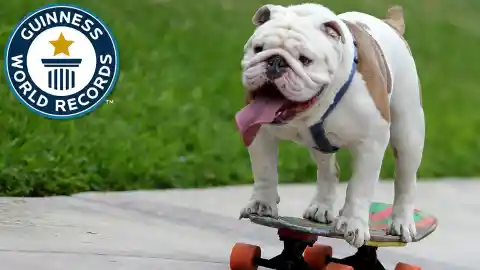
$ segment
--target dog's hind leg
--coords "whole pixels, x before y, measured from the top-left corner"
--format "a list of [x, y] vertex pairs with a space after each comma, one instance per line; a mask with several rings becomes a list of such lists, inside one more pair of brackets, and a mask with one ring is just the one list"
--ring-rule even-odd
[[391, 139], [390, 144], [393, 149], [396, 161], [395, 178], [395, 191], [392, 215], [392, 222], [389, 227], [389, 233], [393, 235], [400, 235], [404, 241], [409, 242], [414, 238], [416, 233], [415, 224], [413, 218], [414, 204], [416, 188], [417, 172], [421, 163], [425, 136], [425, 127], [424, 112], [421, 103], [420, 85], [413, 58], [399, 67], [401, 76], [395, 78], [394, 87], [391, 99]]
[[308, 207], [303, 213], [303, 217], [315, 221], [323, 223], [332, 223], [339, 213], [334, 208], [336, 197], [336, 189], [338, 182], [339, 169], [336, 160], [335, 154], [325, 154], [314, 149], [310, 149], [310, 153], [317, 166], [316, 192]]

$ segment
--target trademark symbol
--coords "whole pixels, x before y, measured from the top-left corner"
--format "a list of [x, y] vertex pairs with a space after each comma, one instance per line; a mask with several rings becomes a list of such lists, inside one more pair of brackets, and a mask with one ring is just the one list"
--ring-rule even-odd
[[106, 102], [108, 104], [114, 104], [114, 100], [111, 100], [107, 99]]

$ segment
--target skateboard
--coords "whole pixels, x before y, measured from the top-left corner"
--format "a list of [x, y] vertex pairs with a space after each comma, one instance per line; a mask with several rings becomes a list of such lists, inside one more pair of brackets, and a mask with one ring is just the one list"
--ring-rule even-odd
[[[327, 245], [316, 244], [318, 237], [322, 237], [344, 239], [343, 235], [334, 231], [334, 224], [322, 224], [297, 217], [281, 216], [277, 218], [249, 215], [250, 222], [277, 229], [279, 237], [284, 246], [283, 251], [275, 257], [267, 259], [261, 257], [261, 247], [243, 243], [236, 243], [231, 251], [230, 260], [230, 270], [255, 270], [260, 266], [277, 270], [387, 270], [377, 258], [377, 248], [382, 247], [399, 247], [408, 245], [400, 237], [387, 234], [387, 227], [391, 219], [392, 205], [379, 202], [371, 203], [369, 223], [371, 238], [366, 244], [359, 248], [355, 254], [344, 258], [334, 258], [332, 247]], [[420, 241], [429, 235], [437, 228], [437, 218], [425, 212], [416, 209], [413, 213], [417, 232], [414, 242]], [[394, 270], [421, 270], [421, 267], [398, 262]]]

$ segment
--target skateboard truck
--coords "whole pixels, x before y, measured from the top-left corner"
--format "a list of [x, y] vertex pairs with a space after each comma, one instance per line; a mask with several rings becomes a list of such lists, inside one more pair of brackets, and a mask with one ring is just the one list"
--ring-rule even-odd
[[317, 236], [304, 234], [286, 229], [279, 229], [278, 234], [280, 239], [284, 245], [283, 251], [278, 255], [270, 259], [256, 258], [254, 260], [255, 265], [261, 266], [272, 269], [279, 270], [310, 270], [312, 269], [303, 258], [303, 254], [307, 246], [311, 246], [315, 243], [318, 238]]
[[[382, 264], [377, 260], [377, 247], [365, 246], [360, 247], [354, 255], [340, 259], [332, 257], [332, 250], [330, 246], [314, 245], [319, 236], [294, 231], [287, 229], [278, 229], [278, 234], [280, 239], [283, 243], [284, 247], [280, 254], [270, 259], [261, 258], [259, 249], [257, 254], [252, 255], [251, 266], [247, 265], [244, 260], [243, 266], [237, 265], [238, 263], [231, 264], [231, 270], [257, 269], [254, 266], [261, 266], [267, 268], [278, 270], [321, 270], [329, 264], [339, 265], [349, 268], [328, 267], [325, 269], [340, 270], [386, 270]], [[245, 260], [249, 257], [245, 251], [240, 252], [236, 256], [243, 256]], [[236, 247], [246, 249], [255, 247], [246, 245]]]
[[364, 245], [359, 248], [355, 254], [344, 258], [339, 259], [331, 257], [328, 257], [327, 260], [328, 263], [332, 262], [345, 265], [352, 266], [354, 270], [387, 270], [378, 259], [377, 255], [377, 251], [378, 247]]

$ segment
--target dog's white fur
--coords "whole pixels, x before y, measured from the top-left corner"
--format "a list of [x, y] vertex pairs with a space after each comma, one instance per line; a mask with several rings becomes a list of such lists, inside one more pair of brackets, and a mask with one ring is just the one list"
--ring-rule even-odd
[[[278, 205], [280, 199], [277, 190], [278, 181], [277, 164], [277, 145], [280, 140], [291, 140], [308, 147], [318, 167], [317, 176], [316, 194], [302, 216], [324, 223], [335, 222], [337, 230], [344, 234], [346, 241], [357, 248], [370, 239], [368, 226], [369, 208], [379, 176], [384, 154], [389, 142], [396, 151], [395, 193], [393, 211], [393, 221], [389, 226], [389, 232], [394, 235], [400, 235], [404, 241], [411, 242], [416, 233], [413, 216], [417, 171], [421, 162], [425, 133], [424, 113], [421, 104], [419, 83], [415, 62], [405, 43], [396, 31], [380, 19], [360, 12], [349, 12], [337, 15], [327, 8], [318, 4], [303, 4], [285, 7], [274, 5], [267, 5], [259, 9], [252, 20], [258, 26], [246, 44], [243, 62], [243, 82], [247, 90], [253, 91], [265, 82], [265, 58], [273, 54], [282, 54], [292, 69], [274, 83], [287, 98], [296, 101], [305, 101], [312, 97], [323, 85], [328, 85], [314, 106], [283, 125], [262, 125], [253, 142], [248, 148], [254, 179], [252, 198], [242, 211], [242, 215], [253, 213], [270, 216], [278, 216]], [[355, 74], [352, 83], [341, 101], [326, 120], [324, 127], [329, 141], [334, 145], [349, 149], [353, 158], [353, 173], [348, 185], [345, 203], [339, 213], [334, 207], [338, 177], [335, 154], [325, 154], [311, 148], [315, 145], [308, 128], [318, 121], [332, 102], [336, 93], [346, 81], [351, 69], [354, 49], [352, 35], [342, 20], [362, 23], [368, 26], [369, 32], [377, 41], [383, 52], [392, 76], [392, 88], [389, 96], [391, 115], [391, 123], [384, 119], [376, 107], [360, 73]], [[341, 29], [344, 42], [334, 36], [324, 24], [330, 21], [336, 22]], [[307, 68], [298, 61], [299, 54], [304, 54], [314, 61]], [[254, 46], [263, 46], [263, 52], [255, 54]]]

